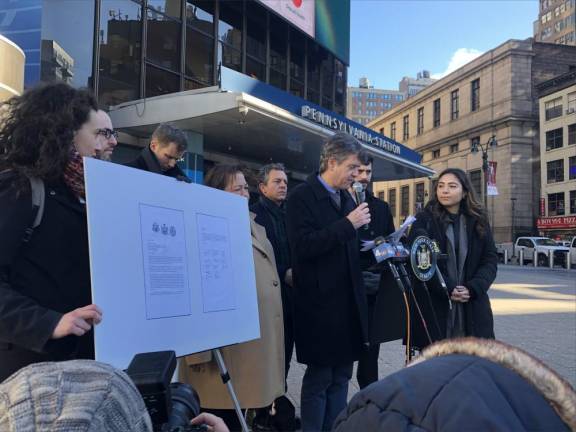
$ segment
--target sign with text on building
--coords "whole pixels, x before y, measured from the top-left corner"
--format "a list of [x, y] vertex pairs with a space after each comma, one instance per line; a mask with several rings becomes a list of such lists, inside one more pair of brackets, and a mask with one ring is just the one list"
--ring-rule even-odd
[[561, 216], [559, 217], [545, 217], [537, 219], [537, 228], [545, 230], [546, 229], [569, 229], [576, 228], [576, 216]]
[[314, 39], [315, 36], [315, 0], [258, 0], [262, 3], [302, 30]]
[[361, 141], [367, 143], [394, 154], [400, 155], [401, 151], [400, 146], [390, 141], [385, 140], [383, 137], [375, 133], [370, 133], [368, 129], [361, 129], [354, 123], [343, 120], [329, 113], [307, 105], [302, 105], [300, 114], [304, 118], [310, 120], [334, 130], [347, 133]]

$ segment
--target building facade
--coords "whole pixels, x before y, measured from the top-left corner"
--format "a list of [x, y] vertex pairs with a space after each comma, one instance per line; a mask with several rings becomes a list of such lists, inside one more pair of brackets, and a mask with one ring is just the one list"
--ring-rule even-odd
[[405, 94], [398, 90], [390, 90], [378, 89], [371, 87], [367, 78], [361, 78], [358, 87], [347, 87], [347, 98], [346, 113], [347, 117], [361, 124], [366, 124], [373, 119], [402, 102], [405, 98]]
[[[576, 63], [576, 47], [537, 43], [531, 39], [507, 41], [433, 84], [369, 124], [373, 130], [382, 130], [388, 136], [421, 153], [424, 164], [438, 173], [448, 167], [461, 168], [468, 173], [478, 194], [483, 200], [485, 191], [481, 154], [470, 152], [473, 147], [486, 149], [489, 162], [496, 162], [497, 195], [486, 197], [488, 211], [496, 241], [510, 241], [515, 235], [535, 233], [539, 207], [540, 189], [540, 140], [538, 130], [538, 98], [535, 85], [566, 72]], [[433, 192], [433, 181], [410, 180], [375, 184], [375, 193], [389, 202], [393, 208], [396, 223], [401, 222], [407, 215], [417, 212], [427, 201]]]
[[399, 90], [404, 93], [406, 98], [412, 97], [436, 81], [437, 80], [430, 77], [430, 72], [426, 70], [417, 73], [417, 78], [407, 77], [403, 77], [399, 84]]
[[576, 15], [575, 0], [539, 0], [539, 13], [538, 18], [534, 23], [534, 39], [538, 42], [562, 44], [576, 46]]
[[538, 230], [543, 235], [558, 239], [569, 239], [576, 234], [576, 70], [542, 83], [537, 87], [539, 93], [541, 174], [540, 214], [537, 223]]
[[0, 63], [0, 104], [4, 101], [14, 96], [18, 96], [22, 93], [24, 85], [24, 74], [25, 54], [15, 43], [0, 34], [0, 58], [3, 60]]

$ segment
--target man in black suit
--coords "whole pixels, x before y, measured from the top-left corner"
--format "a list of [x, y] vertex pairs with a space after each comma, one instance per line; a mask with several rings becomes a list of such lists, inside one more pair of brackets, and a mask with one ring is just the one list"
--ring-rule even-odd
[[176, 163], [183, 158], [187, 145], [186, 137], [180, 129], [166, 123], [162, 123], [153, 132], [149, 146], [143, 149], [138, 158], [126, 164], [127, 166], [176, 178], [177, 179], [190, 182], [188, 178]]
[[353, 137], [344, 133], [337, 133], [331, 137], [323, 147], [320, 159], [320, 172], [312, 175], [292, 191], [287, 202], [287, 231], [291, 250], [294, 285], [294, 313], [296, 349], [298, 361], [308, 365], [302, 382], [301, 403], [302, 431], [330, 430], [337, 415], [346, 406], [348, 385], [352, 375], [353, 364], [359, 357], [367, 342], [367, 307], [360, 267], [357, 230], [371, 221], [367, 203], [356, 206], [347, 190], [358, 174], [360, 163], [359, 157], [363, 152], [361, 144]]
[[[373, 158], [367, 154], [361, 162], [355, 181], [361, 184], [363, 189], [361, 201], [368, 204], [372, 222], [358, 230], [359, 240], [372, 240], [379, 236], [386, 236], [394, 232], [394, 221], [388, 204], [377, 198], [370, 192], [369, 187], [372, 177], [372, 168]], [[369, 329], [372, 325], [374, 311], [381, 278], [380, 272], [367, 271], [374, 263], [372, 251], [360, 252], [360, 261], [368, 307], [368, 317]], [[369, 348], [361, 353], [358, 363], [356, 378], [361, 389], [378, 380], [378, 366], [379, 344], [371, 344]], [[351, 187], [349, 191], [356, 202], [357, 198]]]

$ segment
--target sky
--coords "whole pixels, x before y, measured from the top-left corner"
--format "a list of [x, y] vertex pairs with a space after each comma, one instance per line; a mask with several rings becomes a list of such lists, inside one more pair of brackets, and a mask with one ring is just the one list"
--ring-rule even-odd
[[348, 72], [348, 86], [358, 86], [359, 77], [366, 76], [375, 88], [398, 90], [398, 82], [405, 76], [415, 77], [418, 71], [429, 70], [433, 78], [439, 78], [510, 39], [524, 39], [533, 36], [533, 23], [538, 17], [539, 0], [351, 0], [350, 66]]

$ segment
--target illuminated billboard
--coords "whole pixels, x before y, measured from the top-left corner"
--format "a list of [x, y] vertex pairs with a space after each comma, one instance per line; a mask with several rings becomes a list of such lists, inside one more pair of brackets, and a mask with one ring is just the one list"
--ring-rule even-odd
[[292, 24], [313, 38], [319, 43], [336, 55], [339, 59], [348, 64], [349, 60], [350, 16], [350, 0], [258, 0], [263, 4]]

